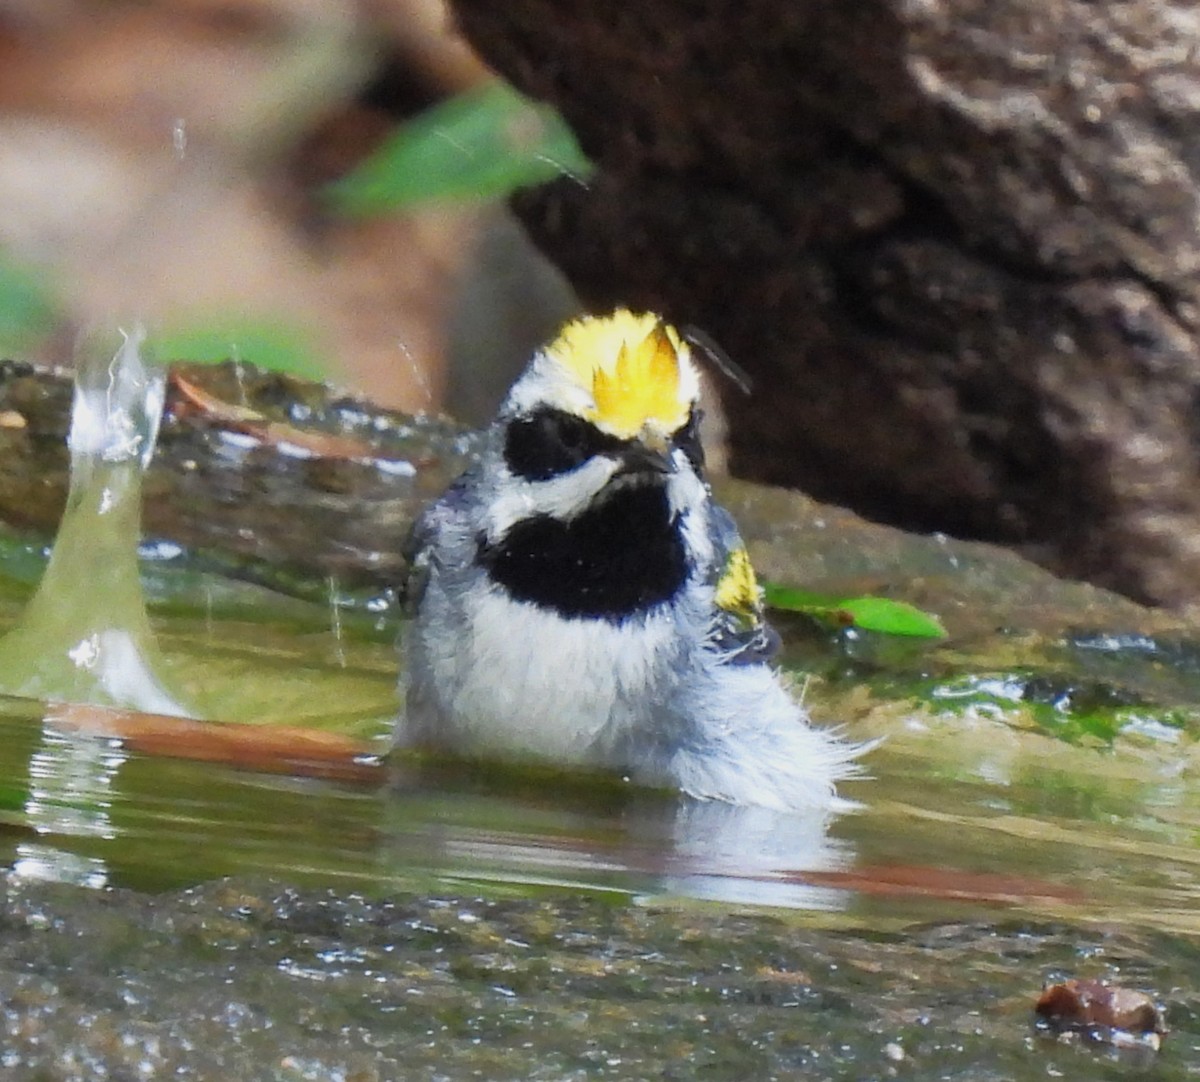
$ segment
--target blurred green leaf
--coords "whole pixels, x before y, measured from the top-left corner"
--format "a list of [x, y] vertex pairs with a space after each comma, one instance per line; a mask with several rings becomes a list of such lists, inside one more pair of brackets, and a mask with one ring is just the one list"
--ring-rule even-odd
[[879, 597], [865, 597], [839, 599], [794, 588], [766, 583], [764, 589], [766, 603], [772, 608], [804, 613], [833, 624], [843, 626], [853, 626], [866, 630], [887, 634], [931, 638], [944, 638], [946, 631], [936, 616], [925, 612], [905, 602]]
[[275, 371], [310, 379], [321, 380], [328, 377], [328, 369], [309, 337], [299, 328], [263, 320], [248, 319], [244, 321], [216, 317], [202, 326], [186, 327], [153, 337], [153, 356], [164, 362], [184, 361], [214, 363], [232, 359], [251, 363]]
[[0, 251], [0, 348], [9, 351], [18, 352], [48, 331], [57, 317], [57, 304], [52, 292], [37, 273], [12, 260], [4, 253]]
[[547, 181], [563, 174], [585, 175], [592, 170], [569, 129], [554, 110], [531, 102], [502, 82], [493, 82], [460, 94], [434, 106], [399, 128], [374, 155], [348, 176], [329, 187], [329, 195], [337, 210], [352, 215], [376, 214], [429, 201], [501, 198], [522, 187]]

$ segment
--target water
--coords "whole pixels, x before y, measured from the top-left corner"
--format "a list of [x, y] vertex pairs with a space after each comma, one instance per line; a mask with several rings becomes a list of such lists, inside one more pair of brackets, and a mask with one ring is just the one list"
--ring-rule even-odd
[[[367, 604], [328, 578], [309, 601], [213, 573], [178, 545], [147, 544], [136, 561], [138, 481], [154, 439], [162, 387], [137, 367], [136, 340], [126, 340], [90, 398], [77, 394], [71, 501], [49, 565], [41, 548], [14, 536], [0, 542], [0, 619], [18, 630], [0, 642], [4, 684], [25, 697], [0, 697], [0, 782], [4, 793], [5, 857], [22, 875], [96, 885], [187, 886], [218, 876], [263, 871], [315, 886], [343, 884], [374, 893], [485, 883], [503, 891], [555, 887], [634, 899], [686, 898], [798, 909], [816, 923], [871, 927], [964, 912], [1014, 911], [1086, 923], [1117, 920], [1194, 933], [1200, 801], [1189, 784], [1200, 688], [1200, 651], [1186, 635], [1131, 633], [1117, 626], [1063, 634], [980, 630], [990, 615], [986, 605], [962, 606], [963, 579], [930, 602], [960, 627], [941, 644], [822, 630], [803, 620], [783, 620], [788, 663], [812, 677], [805, 699], [818, 721], [847, 725], [851, 739], [884, 738], [865, 763], [873, 778], [844, 786], [860, 810], [828, 820], [686, 801], [669, 794], [636, 791], [619, 779], [401, 758], [389, 766], [298, 777], [276, 748], [209, 749], [198, 762], [172, 758], [172, 722], [159, 718], [154, 738], [35, 701], [55, 670], [21, 684], [21, 669], [76, 661], [82, 627], [92, 638], [125, 628], [147, 677], [124, 704], [163, 715], [184, 702], [193, 717], [276, 732], [285, 726], [334, 734], [367, 755], [386, 750], [396, 699], [398, 616], [384, 597]], [[1042, 624], [1057, 600], [1061, 625], [1075, 612], [1074, 595], [1020, 582], [1021, 569], [972, 557], [954, 563], [1015, 597], [1037, 590]], [[80, 685], [76, 662], [52, 697], [120, 705], [110, 680]], [[138, 409], [139, 387], [156, 399], [149, 412]]]
[[[0, 697], [0, 774], [4, 794], [1, 860], [43, 877], [134, 887], [184, 887], [227, 874], [266, 873], [313, 886], [340, 886], [373, 894], [440, 889], [532, 890], [550, 886], [630, 898], [705, 898], [806, 910], [812, 923], [879, 928], [953, 914], [1012, 913], [1084, 923], [1123, 922], [1190, 934], [1200, 930], [1200, 860], [1193, 843], [1200, 825], [1200, 799], [1188, 783], [1191, 746], [1131, 736], [1116, 750], [1074, 745], [988, 717], [922, 714], [889, 702], [862, 711], [852, 735], [889, 730], [889, 738], [867, 761], [873, 777], [844, 789], [862, 808], [826, 823], [635, 790], [616, 779], [445, 762], [402, 761], [343, 782], [280, 775], [141, 753], [61, 724], [62, 708]], [[369, 750], [385, 741], [395, 703], [394, 622], [363, 614], [346, 615], [334, 636], [327, 608], [226, 581], [219, 597], [205, 577], [181, 570], [170, 597], [160, 571], [157, 624], [168, 677], [215, 720], [298, 726], [349, 735]], [[846, 707], [813, 691], [809, 701], [818, 715]], [[20, 864], [31, 843], [38, 845], [38, 862]]]
[[[42, 546], [0, 536], [0, 627], [21, 629], [0, 651], [10, 695], [0, 697], [0, 1080], [133, 1077], [326, 1079], [465, 1078], [1102, 1078], [1150, 1068], [1161, 1078], [1200, 1073], [1200, 797], [1193, 782], [1200, 715], [1200, 647], [1186, 628], [996, 556], [888, 534], [888, 556], [823, 513], [819, 560], [852, 559], [914, 581], [954, 634], [938, 645], [845, 633], [784, 618], [788, 665], [811, 677], [805, 701], [819, 721], [844, 725], [851, 739], [885, 738], [865, 763], [872, 777], [843, 787], [859, 809], [827, 820], [692, 802], [605, 776], [414, 758], [381, 762], [397, 701], [396, 614], [385, 593], [366, 600], [321, 575], [307, 600], [225, 577], [176, 544], [146, 545], [135, 562], [136, 501], [104, 498], [128, 488], [144, 446], [115, 462], [87, 463], [49, 572]], [[1095, 976], [1145, 990], [1165, 1005], [1171, 1033], [1160, 1057], [1054, 1042], [1032, 1029], [1032, 1006], [1043, 981]], [[75, 694], [78, 664], [22, 684], [22, 668], [73, 657], [82, 616], [90, 631], [130, 628], [150, 699], [100, 681]], [[785, 568], [802, 548], [790, 518], [768, 507]], [[329, 741], [300, 758], [294, 728]], [[89, 698], [108, 707], [62, 706], [61, 698]], [[740, 517], [754, 540], [753, 504], [753, 494]]]
[[142, 601], [136, 543], [140, 533], [141, 483], [155, 446], [164, 400], [165, 372], [146, 366], [140, 354], [146, 332], [139, 327], [119, 334], [119, 343], [110, 355], [99, 342], [90, 342], [81, 350], [71, 412], [71, 426], [67, 441], [70, 452], [70, 489], [53, 550], [38, 588], [15, 625], [0, 641], [0, 689], [31, 698], [56, 696], [73, 701], [118, 703], [164, 714], [185, 715], [188, 711], [162, 683], [155, 646]]
[[[411, 764], [351, 782], [283, 776], [137, 752], [67, 727], [62, 709], [10, 698], [0, 700], [0, 905], [0, 1078], [86, 1080], [108, 1077], [324, 1079], [825, 1078], [1002, 1079], [1190, 1078], [1200, 1067], [1197, 804], [1183, 783], [1162, 784], [1168, 757], [1153, 745], [1098, 755], [988, 720], [918, 726], [871, 756], [875, 779], [853, 787], [864, 806], [816, 836], [780, 834], [751, 814], [632, 791], [615, 781], [452, 764]], [[164, 655], [200, 683], [221, 681], [230, 714], [251, 714], [270, 701], [284, 719], [301, 699], [288, 674], [305, 671], [307, 722], [370, 737], [391, 711], [390, 629], [353, 621], [342, 629], [343, 667], [312, 607], [310, 622], [287, 600], [275, 615], [260, 596], [255, 621], [237, 619], [229, 592], [210, 614], [159, 619]], [[1057, 1043], [1034, 1030], [1032, 1006], [1043, 983], [1070, 976], [1100, 977], [1145, 991], [1165, 1007], [1171, 1031], [1160, 1055]]]

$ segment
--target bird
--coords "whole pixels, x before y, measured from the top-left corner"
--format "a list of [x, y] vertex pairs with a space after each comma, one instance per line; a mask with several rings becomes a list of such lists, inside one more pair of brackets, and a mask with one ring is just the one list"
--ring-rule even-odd
[[416, 520], [407, 549], [405, 664], [396, 745], [482, 758], [612, 770], [639, 785], [673, 788], [694, 799], [787, 810], [829, 810], [838, 806], [837, 782], [855, 775], [862, 747], [812, 723], [773, 659], [780, 640], [765, 618], [762, 591], [733, 518], [716, 502], [706, 477], [701, 440], [700, 372], [690, 337], [654, 313], [620, 309], [573, 319], [533, 355], [484, 431], [477, 459]]

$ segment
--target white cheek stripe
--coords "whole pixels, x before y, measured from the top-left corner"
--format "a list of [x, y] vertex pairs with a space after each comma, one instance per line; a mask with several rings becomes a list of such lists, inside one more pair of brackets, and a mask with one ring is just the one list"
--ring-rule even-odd
[[694, 564], [703, 567], [708, 566], [715, 557], [706, 511], [710, 497], [706, 484], [697, 475], [683, 451], [677, 449], [672, 456], [672, 462], [675, 468], [668, 483], [668, 496], [672, 515], [681, 522], [685, 546]]
[[506, 470], [495, 487], [496, 494], [487, 511], [485, 529], [489, 542], [497, 542], [517, 523], [536, 515], [546, 515], [566, 522], [592, 504], [596, 495], [612, 478], [619, 468], [617, 461], [605, 456], [595, 456], [580, 467], [564, 475], [545, 481], [529, 481], [514, 477]]

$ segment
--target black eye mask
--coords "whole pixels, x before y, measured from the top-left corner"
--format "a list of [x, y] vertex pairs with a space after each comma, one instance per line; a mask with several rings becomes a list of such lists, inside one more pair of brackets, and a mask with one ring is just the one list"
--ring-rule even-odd
[[[593, 424], [568, 412], [547, 407], [537, 410], [529, 416], [516, 419], [509, 424], [505, 436], [504, 457], [511, 474], [530, 481], [547, 481], [575, 469], [596, 455], [611, 454], [619, 457], [637, 448], [635, 441], [621, 439], [602, 432]], [[685, 427], [673, 438], [672, 445], [683, 450], [697, 473], [703, 473], [704, 455], [699, 438], [699, 426], [703, 411], [693, 408]]]
[[561, 410], [542, 407], [527, 417], [516, 419], [509, 424], [505, 437], [504, 456], [508, 468], [514, 475], [530, 481], [545, 481], [574, 470], [596, 455], [621, 452], [630, 446], [630, 442], [603, 433], [588, 421]]

